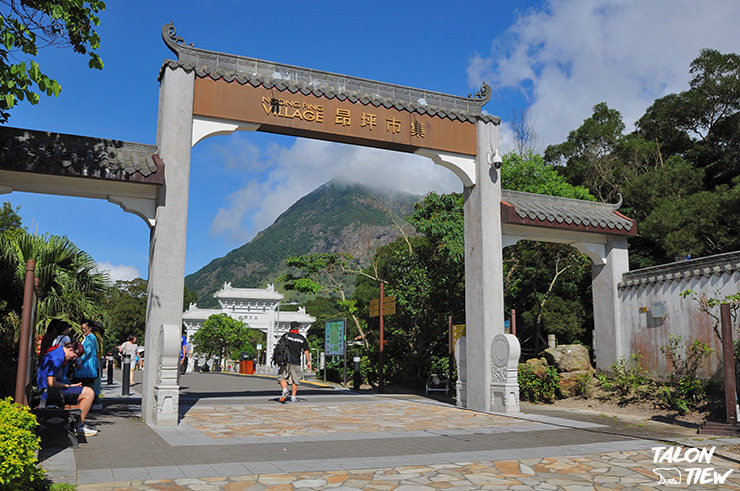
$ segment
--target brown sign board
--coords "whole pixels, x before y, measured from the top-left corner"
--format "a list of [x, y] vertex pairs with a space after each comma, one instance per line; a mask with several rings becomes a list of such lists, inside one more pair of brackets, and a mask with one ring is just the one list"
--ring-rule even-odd
[[424, 148], [474, 156], [476, 152], [476, 128], [474, 123], [402, 110], [395, 107], [376, 106], [337, 98], [330, 99], [300, 92], [292, 93], [287, 90], [268, 89], [207, 78], [196, 78], [193, 115], [260, 124], [259, 131], [263, 131], [409, 152]]
[[457, 324], [459, 325], [454, 325], [452, 326], [453, 330], [453, 349], [457, 343], [460, 338], [466, 335], [465, 330], [466, 332], [466, 325], [464, 324]]
[[[392, 315], [396, 313], [395, 296], [388, 296], [383, 298], [383, 315]], [[369, 306], [369, 317], [375, 317], [380, 315], [380, 310], [379, 308], [380, 304], [379, 299], [371, 299]]]

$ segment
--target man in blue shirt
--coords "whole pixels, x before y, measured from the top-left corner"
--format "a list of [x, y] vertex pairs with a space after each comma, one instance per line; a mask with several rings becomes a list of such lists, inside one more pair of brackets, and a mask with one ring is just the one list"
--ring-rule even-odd
[[86, 417], [91, 407], [94, 397], [94, 391], [89, 387], [83, 387], [81, 383], [69, 384], [61, 381], [68, 362], [74, 363], [76, 359], [84, 354], [84, 347], [79, 341], [53, 347], [42, 359], [38, 369], [37, 388], [44, 391], [42, 398], [46, 399], [48, 395], [48, 389], [59, 389], [63, 397], [66, 405], [73, 409], [79, 408], [81, 413], [79, 422], [76, 428], [77, 435], [92, 436], [97, 434], [97, 430], [84, 423]]

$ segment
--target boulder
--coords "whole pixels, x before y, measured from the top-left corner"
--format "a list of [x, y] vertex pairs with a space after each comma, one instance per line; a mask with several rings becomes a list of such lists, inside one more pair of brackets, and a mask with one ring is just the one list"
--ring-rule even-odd
[[543, 379], [545, 370], [548, 364], [546, 358], [533, 358], [526, 361], [526, 364], [531, 367], [534, 374], [541, 379]]
[[586, 370], [592, 370], [590, 363], [588, 350], [585, 346], [576, 344], [566, 344], [545, 350], [544, 355], [550, 365], [555, 366], [559, 373]]
[[593, 376], [593, 370], [578, 370], [576, 371], [564, 372], [560, 373], [559, 387], [561, 396], [567, 398], [575, 395], [575, 390], [577, 383], [579, 377], [585, 374], [589, 377]]

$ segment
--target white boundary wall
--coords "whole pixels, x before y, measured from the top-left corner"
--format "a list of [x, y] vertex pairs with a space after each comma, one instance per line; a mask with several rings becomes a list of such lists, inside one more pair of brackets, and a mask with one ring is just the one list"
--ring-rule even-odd
[[[715, 321], [711, 316], [699, 310], [698, 296], [702, 294], [709, 298], [723, 299], [740, 291], [740, 252], [734, 252], [633, 271], [624, 274], [619, 285], [619, 296], [621, 304], [622, 336], [624, 358], [628, 358], [633, 353], [639, 353], [642, 357], [641, 364], [653, 377], [668, 378], [673, 368], [660, 348], [668, 344], [670, 334], [681, 335], [688, 345], [696, 340], [706, 343], [715, 350], [700, 368], [699, 376], [722, 378], [722, 352], [721, 343], [714, 329]], [[698, 295], [682, 298], [680, 294], [687, 290], [694, 290]], [[736, 321], [733, 330], [735, 339], [739, 338]], [[713, 312], [719, 319], [719, 307]]]

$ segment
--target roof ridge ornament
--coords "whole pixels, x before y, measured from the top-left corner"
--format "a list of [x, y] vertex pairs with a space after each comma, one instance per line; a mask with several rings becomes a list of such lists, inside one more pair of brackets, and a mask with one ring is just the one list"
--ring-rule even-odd
[[623, 197], [621, 193], [618, 193], [618, 195], [619, 199], [617, 203], [611, 205], [615, 211], [619, 209], [621, 206], [623, 202]]
[[[180, 55], [178, 47], [181, 46], [185, 46], [185, 42], [183, 38], [177, 35], [176, 29], [174, 26], [173, 20], [170, 23], [163, 26], [162, 31], [162, 37], [165, 43], [170, 50], [179, 57]], [[194, 47], [193, 43], [189, 43], [189, 47]]]
[[484, 82], [483, 82], [481, 87], [477, 93], [473, 94], [468, 94], [468, 99], [479, 99], [475, 102], [480, 104], [480, 108], [481, 107], [488, 103], [491, 97], [492, 93], [490, 86]]

